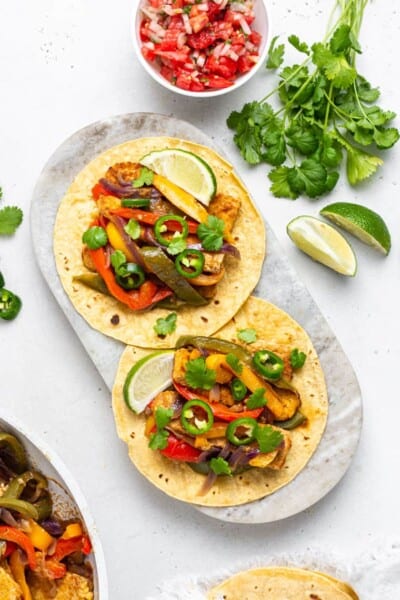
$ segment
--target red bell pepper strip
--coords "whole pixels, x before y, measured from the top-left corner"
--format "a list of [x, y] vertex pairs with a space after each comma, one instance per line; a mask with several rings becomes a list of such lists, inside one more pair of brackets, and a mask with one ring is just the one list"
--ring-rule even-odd
[[99, 248], [95, 250], [89, 249], [90, 254], [97, 272], [101, 275], [108, 289], [112, 296], [133, 310], [142, 310], [148, 307], [152, 304], [172, 295], [172, 291], [159, 289], [156, 284], [149, 280], [145, 281], [138, 290], [133, 290], [128, 292], [118, 285], [111, 269], [107, 264], [106, 254], [103, 248]]
[[53, 556], [52, 554], [51, 559], [56, 561], [60, 561], [66, 557], [74, 552], [80, 551], [86, 553], [84, 554], [89, 554], [91, 550], [91, 545], [89, 540], [87, 536], [83, 535], [78, 537], [66, 539], [58, 539]]
[[17, 547], [17, 546], [15, 543], [11, 542], [6, 542], [6, 546], [4, 554], [4, 558], [6, 558], [12, 554]]
[[215, 418], [228, 422], [234, 421], [238, 418], [252, 418], [257, 419], [263, 410], [263, 407], [251, 410], [247, 410], [239, 412], [232, 411], [228, 407], [221, 403], [214, 403], [210, 402], [209, 398], [194, 391], [174, 381], [173, 384], [178, 393], [188, 400], [197, 399], [205, 401], [211, 408]]
[[195, 448], [183, 440], [178, 440], [174, 435], [170, 434], [169, 435], [166, 448], [159, 451], [168, 458], [179, 461], [192, 462], [197, 462], [202, 450]]
[[29, 568], [33, 570], [36, 566], [36, 561], [35, 550], [33, 545], [28, 536], [20, 530], [16, 528], [7, 526], [0, 526], [0, 539], [4, 540], [8, 542], [12, 542], [16, 544], [23, 549], [27, 556]]
[[[110, 214], [129, 219], [133, 218], [140, 222], [150, 225], [154, 225], [159, 218], [165, 215], [144, 211], [139, 209], [120, 207], [122, 208], [111, 209], [109, 210]], [[168, 229], [171, 231], [181, 231], [181, 225], [176, 221], [174, 221], [171, 215], [171, 221], [168, 222]], [[189, 232], [195, 234], [199, 224], [196, 222], [187, 220]]]
[[101, 195], [109, 196], [112, 195], [101, 183], [97, 183], [92, 189], [92, 197], [97, 201]]
[[50, 558], [45, 560], [44, 565], [44, 571], [49, 579], [60, 579], [64, 577], [67, 571], [67, 568], [65, 564], [53, 559], [54, 558]]

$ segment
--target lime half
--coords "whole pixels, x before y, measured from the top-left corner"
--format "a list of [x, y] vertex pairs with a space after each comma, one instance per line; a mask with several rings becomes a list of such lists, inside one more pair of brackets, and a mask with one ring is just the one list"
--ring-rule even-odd
[[125, 401], [129, 408], [136, 413], [141, 413], [152, 399], [160, 392], [164, 390], [171, 385], [174, 355], [174, 351], [159, 351], [151, 354], [139, 360], [130, 370], [126, 378], [123, 389], [123, 393]]
[[337, 202], [324, 207], [319, 213], [347, 231], [365, 243], [386, 255], [389, 253], [391, 246], [391, 238], [390, 233], [385, 223], [379, 214], [364, 206], [355, 203]]
[[349, 276], [354, 276], [357, 268], [357, 263], [355, 255], [350, 245], [344, 237], [333, 227], [316, 218], [309, 216], [301, 216], [292, 220], [287, 226], [287, 233], [296, 246], [315, 260], [327, 266], [341, 274]]
[[207, 206], [216, 193], [217, 184], [215, 175], [212, 169], [207, 162], [192, 152], [174, 148], [164, 148], [166, 149], [152, 151], [144, 156], [139, 162], [156, 173], [163, 176], [173, 183], [189, 193], [202, 203]]

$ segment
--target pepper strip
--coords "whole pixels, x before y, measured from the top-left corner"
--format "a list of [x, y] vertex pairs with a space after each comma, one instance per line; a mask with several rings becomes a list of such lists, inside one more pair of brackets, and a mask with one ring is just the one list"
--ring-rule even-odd
[[28, 536], [20, 530], [16, 528], [8, 526], [0, 526], [0, 538], [8, 542], [14, 542], [23, 549], [27, 556], [29, 568], [33, 570], [36, 568], [36, 562], [35, 549]]
[[170, 459], [175, 460], [187, 462], [197, 462], [198, 459], [201, 453], [201, 450], [195, 448], [186, 442], [182, 440], [177, 439], [174, 435], [170, 434], [167, 441], [167, 446], [163, 449], [158, 451], [165, 456]]
[[129, 293], [119, 286], [115, 280], [114, 275], [111, 269], [107, 264], [106, 259], [106, 254], [102, 247], [95, 250], [88, 249], [96, 270], [101, 276], [106, 284], [108, 289], [112, 296], [133, 310], [142, 310], [163, 299], [172, 295], [172, 290], [159, 290], [156, 284], [149, 280], [143, 283], [138, 290], [129, 291]]
[[[121, 207], [122, 208], [110, 209], [109, 214], [129, 219], [133, 218], [140, 222], [154, 226], [157, 220], [164, 215], [145, 211], [138, 209], [127, 208]], [[169, 222], [168, 229], [174, 232], [176, 231], [181, 232], [181, 226], [178, 222], [173, 220], [173, 215], [170, 215], [171, 219]], [[193, 221], [186, 220], [188, 227], [189, 233], [195, 234], [199, 224]]]
[[91, 551], [91, 545], [89, 539], [86, 535], [82, 535], [78, 537], [63, 539], [65, 538], [59, 538], [56, 545], [55, 550], [51, 558], [56, 561], [60, 561], [66, 557], [74, 552], [80, 551], [88, 555]]
[[173, 380], [173, 384], [178, 393], [188, 400], [199, 399], [207, 403], [211, 407], [213, 414], [216, 419], [220, 419], [227, 422], [230, 422], [240, 417], [257, 419], [263, 410], [263, 407], [251, 410], [236, 412], [232, 411], [222, 403], [214, 403], [210, 402], [209, 398], [195, 392]]
[[21, 557], [19, 550], [15, 550], [11, 555], [9, 561], [11, 572], [15, 580], [18, 584], [21, 589], [22, 595], [22, 600], [32, 600], [32, 596], [25, 577], [25, 568], [23, 563]]

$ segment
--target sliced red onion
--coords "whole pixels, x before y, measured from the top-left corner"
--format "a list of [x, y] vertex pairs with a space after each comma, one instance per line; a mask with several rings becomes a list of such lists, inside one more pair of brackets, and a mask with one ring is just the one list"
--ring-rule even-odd
[[240, 252], [233, 244], [224, 243], [222, 247], [217, 251], [213, 251], [205, 250], [200, 242], [195, 244], [189, 244], [188, 247], [190, 249], [194, 249], [203, 251], [212, 254], [216, 254], [220, 253], [230, 255], [240, 260], [241, 257]]
[[18, 528], [19, 525], [17, 521], [9, 510], [4, 508], [0, 508], [0, 520], [4, 522], [7, 525]]
[[123, 185], [118, 185], [111, 182], [105, 178], [101, 178], [99, 181], [104, 188], [112, 194], [120, 198], [125, 198], [132, 197], [132, 192], [133, 194], [135, 189], [131, 186]]
[[43, 520], [40, 524], [51, 536], [58, 537], [62, 535], [64, 531], [64, 527], [56, 520], [52, 518], [51, 518]]
[[211, 403], [215, 403], [220, 401], [220, 386], [217, 382], [211, 389], [209, 393], [209, 399]]

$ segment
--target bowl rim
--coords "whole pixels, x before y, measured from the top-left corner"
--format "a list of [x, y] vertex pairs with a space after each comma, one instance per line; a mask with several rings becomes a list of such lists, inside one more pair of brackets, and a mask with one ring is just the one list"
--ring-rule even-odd
[[108, 581], [105, 558], [102, 546], [95, 522], [90, 510], [86, 499], [78, 484], [65, 464], [56, 452], [37, 434], [32, 432], [30, 428], [2, 407], [0, 415], [0, 426], [14, 430], [17, 434], [27, 439], [59, 475], [67, 487], [67, 490], [81, 513], [86, 530], [87, 529], [93, 549], [94, 561], [96, 570], [97, 586], [97, 593], [94, 600], [108, 600]]
[[264, 46], [258, 61], [250, 71], [237, 78], [232, 86], [220, 89], [205, 91], [193, 91], [187, 90], [174, 86], [158, 73], [156, 69], [143, 57], [137, 33], [137, 15], [144, 0], [134, 0], [130, 25], [130, 33], [136, 55], [141, 65], [154, 80], [166, 89], [183, 96], [195, 98], [207, 98], [220, 96], [226, 94], [239, 88], [252, 78], [265, 62], [268, 53], [271, 27], [271, 21], [267, 6], [266, 0], [255, 0], [256, 3], [260, 3], [263, 7], [266, 20], [266, 32]]

